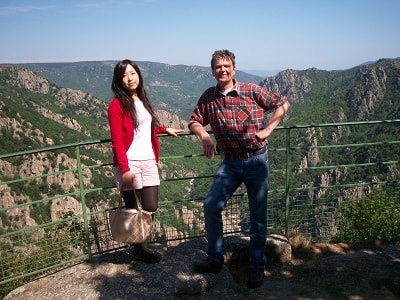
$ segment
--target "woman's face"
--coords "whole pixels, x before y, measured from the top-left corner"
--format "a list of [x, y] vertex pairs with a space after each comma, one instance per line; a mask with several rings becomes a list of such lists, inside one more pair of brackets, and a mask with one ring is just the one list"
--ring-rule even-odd
[[126, 68], [122, 79], [122, 83], [125, 88], [132, 94], [136, 94], [136, 90], [140, 82], [139, 76], [136, 71], [132, 66], [128, 64]]

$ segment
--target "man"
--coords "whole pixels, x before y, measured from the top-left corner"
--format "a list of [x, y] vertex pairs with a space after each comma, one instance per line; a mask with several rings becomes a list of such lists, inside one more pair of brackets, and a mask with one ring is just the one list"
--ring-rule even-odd
[[[265, 252], [266, 238], [266, 216], [268, 185], [270, 170], [267, 149], [267, 139], [283, 118], [290, 105], [286, 98], [272, 93], [266, 89], [255, 84], [238, 82], [234, 79], [235, 71], [235, 57], [233, 53], [227, 50], [218, 50], [213, 53], [211, 61], [212, 73], [217, 82], [216, 86], [207, 89], [201, 96], [191, 116], [188, 127], [201, 140], [204, 155], [208, 158], [213, 158], [217, 149], [223, 160], [214, 174], [214, 181], [204, 202], [205, 227], [208, 240], [207, 259], [193, 263], [194, 271], [200, 273], [219, 273], [223, 267], [224, 259], [224, 249], [222, 211], [229, 199], [241, 183], [245, 184], [249, 200], [250, 222], [250, 254], [248, 284], [248, 288], [256, 288], [262, 285], [266, 260]], [[206, 125], [210, 125], [216, 140], [216, 150], [212, 139], [205, 129]], [[274, 109], [275, 111], [267, 122], [263, 124], [265, 112]]]

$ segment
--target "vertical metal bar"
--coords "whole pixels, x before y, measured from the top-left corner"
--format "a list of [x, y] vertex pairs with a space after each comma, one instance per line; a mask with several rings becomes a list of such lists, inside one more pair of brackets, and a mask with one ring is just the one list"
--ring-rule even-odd
[[289, 212], [290, 192], [290, 187], [291, 181], [290, 183], [291, 174], [290, 159], [291, 161], [290, 154], [290, 138], [291, 128], [286, 129], [286, 174], [285, 179], [286, 177], [285, 188], [285, 236], [287, 237], [289, 233]]
[[87, 213], [87, 209], [85, 197], [85, 189], [83, 179], [82, 168], [80, 152], [80, 145], [76, 146], [77, 161], [78, 177], [79, 181], [80, 195], [82, 207], [82, 213], [84, 222], [85, 236], [86, 245], [87, 249], [88, 257], [90, 259], [92, 258], [91, 247], [90, 237], [89, 232], [89, 225]]

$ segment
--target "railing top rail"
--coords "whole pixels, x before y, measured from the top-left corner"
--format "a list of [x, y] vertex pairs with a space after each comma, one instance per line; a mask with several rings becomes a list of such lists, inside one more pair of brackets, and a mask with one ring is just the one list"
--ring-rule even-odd
[[282, 129], [301, 128], [322, 127], [340, 126], [361, 125], [372, 124], [393, 123], [400, 123], [400, 119], [393, 119], [391, 120], [386, 120], [366, 121], [355, 121], [347, 122], [329, 123], [325, 123], [317, 124], [313, 123], [309, 124], [292, 125], [282, 126], [278, 126], [277, 129]]
[[[0, 154], [0, 159], [10, 158], [18, 156], [31, 154], [43, 152], [56, 150], [75, 147], [80, 146], [84, 146], [93, 144], [106, 143], [111, 142], [111, 138], [107, 138], [103, 139], [99, 139], [90, 141], [83, 141], [61, 145], [51, 146], [44, 148], [35, 149], [16, 152], [3, 154]], [[285, 129], [310, 128], [315, 127], [321, 127], [342, 126], [359, 125], [372, 124], [395, 123], [400, 123], [400, 119], [394, 119], [390, 120], [364, 121], [343, 122], [333, 123], [314, 124], [316, 123], [294, 125], [278, 126], [276, 129], [284, 130]], [[193, 133], [189, 132], [178, 134], [181, 135], [192, 135]], [[162, 134], [161, 136], [168, 135], [166, 134]], [[212, 133], [212, 130], [207, 132]]]
[[59, 145], [46, 147], [47, 148], [41, 148], [35, 149], [16, 152], [4, 154], [0, 154], [0, 159], [8, 158], [18, 156], [37, 153], [56, 150], [75, 147], [78, 146], [82, 146], [89, 145], [93, 144], [106, 143], [111, 141], [111, 139], [97, 139], [99, 140], [85, 141], [78, 142], [72, 143]]

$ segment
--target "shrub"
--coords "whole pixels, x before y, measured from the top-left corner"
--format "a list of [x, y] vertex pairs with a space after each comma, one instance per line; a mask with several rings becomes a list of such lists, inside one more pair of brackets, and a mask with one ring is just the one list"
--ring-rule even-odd
[[348, 242], [352, 243], [363, 242], [367, 242], [379, 240], [385, 242], [400, 242], [400, 200], [396, 198], [396, 193], [390, 192], [390, 193], [385, 190], [380, 190], [373, 193], [367, 197], [357, 202], [350, 201], [341, 205], [339, 209], [339, 231], [333, 240], [336, 242]]

